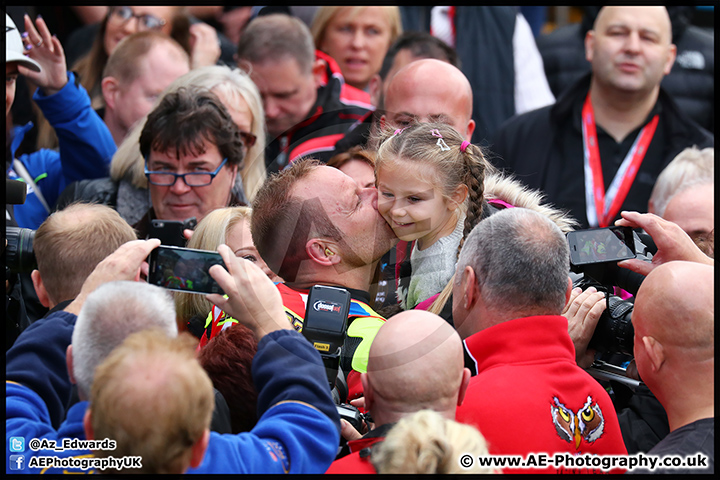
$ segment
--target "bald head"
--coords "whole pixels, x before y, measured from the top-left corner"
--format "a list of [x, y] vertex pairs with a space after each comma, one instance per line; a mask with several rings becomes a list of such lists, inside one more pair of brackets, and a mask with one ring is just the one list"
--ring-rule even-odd
[[467, 78], [457, 67], [438, 59], [421, 59], [413, 61], [402, 68], [390, 79], [387, 88], [384, 105], [386, 111], [383, 117], [384, 121], [396, 127], [402, 127], [413, 121], [427, 122], [438, 121], [451, 125], [469, 141], [475, 127], [475, 122], [471, 119], [473, 98], [471, 86]]
[[608, 6], [601, 9], [595, 21], [594, 28], [587, 33], [585, 43], [587, 60], [591, 62], [593, 74], [592, 87], [595, 91], [604, 89], [611, 93], [639, 94], [640, 98], [650, 94], [656, 95], [661, 81], [670, 71], [675, 60], [676, 48], [671, 42], [672, 34], [670, 19], [666, 8], [661, 6]]
[[672, 29], [670, 17], [667, 8], [663, 6], [605, 6], [600, 9], [594, 23], [593, 28], [595, 30], [606, 28], [610, 24], [617, 21], [618, 17], [625, 15], [633, 15], [646, 21], [653, 24], [658, 28], [658, 32], [664, 37], [661, 38], [669, 44], [671, 41]]
[[370, 348], [367, 375], [376, 395], [391, 403], [405, 404], [414, 411], [418, 405], [439, 410], [438, 406], [448, 404], [454, 409], [462, 380], [464, 362], [462, 344], [459, 336], [447, 322], [437, 315], [421, 310], [409, 310], [391, 317], [379, 330]]
[[635, 332], [634, 343], [634, 355], [639, 375], [663, 406], [667, 414], [671, 431], [700, 419], [714, 417], [714, 267], [698, 263], [675, 261], [658, 266], [647, 276], [637, 294], [632, 320]]
[[[654, 269], [646, 278], [638, 291], [633, 313], [633, 325], [638, 336], [651, 336], [664, 345], [666, 351], [670, 348], [686, 352], [693, 352], [709, 351], [711, 355], [714, 348], [714, 267], [698, 263], [677, 261], [664, 264]], [[683, 354], [676, 359], [689, 362], [690, 358]]]

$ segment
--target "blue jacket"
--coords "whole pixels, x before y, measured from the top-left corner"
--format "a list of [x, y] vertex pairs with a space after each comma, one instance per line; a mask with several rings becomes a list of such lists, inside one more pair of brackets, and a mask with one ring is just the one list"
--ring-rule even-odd
[[[253, 379], [258, 391], [258, 411], [260, 419], [253, 431], [236, 435], [212, 433], [202, 465], [187, 473], [323, 473], [334, 460], [339, 444], [339, 417], [328, 388], [324, 368], [319, 354], [302, 335], [294, 331], [284, 330], [269, 334], [259, 342], [252, 368]], [[31, 451], [31, 439], [56, 440], [60, 446], [62, 439], [85, 439], [82, 421], [89, 403], [81, 402], [68, 409], [66, 420], [56, 430], [48, 406], [55, 410], [54, 419], [63, 416], [71, 386], [65, 368], [65, 352], [77, 317], [62, 310], [36, 322], [26, 329], [6, 355], [6, 473], [49, 473], [80, 472], [83, 468], [29, 468], [32, 457], [51, 456], [80, 459], [93, 457], [89, 450]]]
[[[89, 96], [84, 88], [77, 82], [74, 74], [69, 71], [67, 84], [58, 92], [46, 97], [38, 89], [32, 97], [56, 132], [59, 142], [59, 151], [44, 149], [20, 156], [19, 160], [24, 166], [41, 191], [51, 210], [61, 192], [70, 182], [90, 178], [98, 178], [108, 176], [110, 163], [116, 149], [112, 136], [104, 122], [92, 108]], [[25, 204], [13, 206], [15, 217], [19, 227], [37, 229], [48, 214], [33, 189], [29, 187]], [[26, 126], [16, 128], [11, 145], [11, 153], [13, 158], [26, 132], [32, 128], [33, 124], [29, 122]], [[20, 174], [10, 165], [6, 173], [7, 178], [21, 179]]]

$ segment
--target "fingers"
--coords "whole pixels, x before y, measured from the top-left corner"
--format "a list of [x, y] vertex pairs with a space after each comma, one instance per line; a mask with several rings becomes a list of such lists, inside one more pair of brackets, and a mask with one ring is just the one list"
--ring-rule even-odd
[[161, 244], [159, 239], [152, 239], [148, 240], [134, 240], [121, 245], [118, 249], [99, 263], [83, 284], [80, 293], [75, 299], [65, 310], [72, 313], [78, 314], [87, 296], [101, 285], [115, 281], [130, 280], [137, 280], [139, 273], [146, 264], [145, 260], [152, 250]]
[[27, 43], [30, 47], [29, 50], [33, 48], [39, 48], [47, 42], [50, 49], [53, 42], [52, 41], [52, 36], [45, 22], [40, 15], [36, 20], [36, 26], [32, 21], [29, 15], [25, 14], [24, 17], [26, 36]]
[[628, 269], [634, 272], [647, 276], [657, 265], [650, 262], [643, 261], [638, 259], [629, 259], [616, 263], [619, 267]]
[[[593, 287], [589, 287], [582, 295], [578, 297], [580, 304], [577, 311], [577, 315], [583, 319], [583, 324], [590, 328], [591, 326], [593, 331], [601, 312], [605, 309], [605, 302], [603, 301], [605, 297], [603, 292], [597, 292]], [[594, 313], [597, 315], [590, 315]]]
[[130, 265], [136, 265], [140, 267], [142, 262], [147, 258], [151, 251], [158, 247], [161, 243], [161, 240], [152, 238], [154, 239], [142, 240], [136, 240], [125, 243], [117, 250], [112, 255], [118, 256], [120, 258], [125, 257]]
[[359, 409], [364, 410], [365, 410], [365, 398], [364, 396], [356, 399], [351, 400], [349, 403]]
[[356, 430], [350, 423], [343, 419], [341, 419], [341, 435], [345, 440], [350, 441], [362, 438], [361, 433]]
[[579, 287], [575, 287], [572, 291], [570, 297], [563, 310], [561, 315], [565, 315], [567, 313], [574, 316], [574, 312], [569, 311], [572, 308], [577, 308], [577, 307], [574, 301], [577, 297], [579, 295], [582, 293], [582, 289]]

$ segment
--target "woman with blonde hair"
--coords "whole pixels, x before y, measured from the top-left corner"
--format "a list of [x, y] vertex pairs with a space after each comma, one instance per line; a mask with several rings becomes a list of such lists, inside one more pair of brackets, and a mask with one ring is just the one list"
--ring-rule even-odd
[[[262, 259], [253, 243], [252, 237], [250, 232], [251, 208], [241, 206], [216, 209], [208, 214], [198, 224], [192, 236], [188, 242], [187, 247], [202, 250], [216, 251], [219, 245], [227, 244], [236, 255], [257, 264], [275, 283], [283, 280], [273, 273]], [[213, 304], [207, 300], [204, 295], [179, 292], [173, 292], [175, 300], [179, 329], [192, 322], [191, 329], [201, 322], [201, 328], [207, 328], [205, 321], [213, 308]]]
[[321, 6], [315, 13], [311, 27], [316, 48], [332, 57], [338, 64], [346, 83], [361, 90], [367, 90], [371, 78], [378, 73], [388, 49], [402, 32], [402, 27], [399, 6]]
[[[172, 82], [154, 103], [156, 107], [168, 93], [174, 92], [183, 87], [196, 86], [208, 89], [217, 95], [226, 107], [240, 130], [246, 146], [244, 161], [232, 193], [240, 203], [250, 204], [266, 177], [264, 152], [265, 138], [265, 117], [259, 90], [247, 74], [240, 69], [214, 65], [194, 69]], [[120, 145], [112, 160], [109, 178], [92, 181], [81, 181], [68, 187], [57, 203], [62, 206], [77, 200], [92, 201], [112, 205], [131, 226], [138, 222], [151, 206], [147, 179], [144, 173], [145, 162], [139, 150], [139, 138], [146, 121], [147, 115], [133, 127]]]

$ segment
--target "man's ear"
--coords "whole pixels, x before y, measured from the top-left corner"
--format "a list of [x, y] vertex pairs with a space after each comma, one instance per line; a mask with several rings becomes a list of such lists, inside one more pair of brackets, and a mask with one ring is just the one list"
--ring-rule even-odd
[[326, 63], [324, 59], [317, 58], [314, 62], [312, 68], [312, 73], [316, 88], [323, 86], [324, 75], [326, 68]]
[[365, 400], [364, 408], [367, 413], [371, 410], [374, 400], [374, 392], [370, 383], [367, 377], [367, 373], [361, 373], [360, 378], [363, 391], [363, 396]]
[[209, 443], [210, 433], [210, 429], [205, 429], [200, 439], [192, 445], [192, 452], [190, 462], [190, 467], [195, 468], [199, 467], [204, 457], [207, 448]]
[[73, 367], [74, 361], [72, 353], [72, 345], [68, 345], [66, 352], [66, 363], [69, 377], [71, 384], [77, 384], [74, 374]]
[[379, 127], [381, 131], [385, 128], [387, 120], [386, 121], [386, 117], [384, 114], [380, 116], [379, 123]]
[[567, 305], [569, 300], [572, 293], [573, 286], [572, 285], [572, 280], [568, 275], [567, 282], [566, 292], [565, 297], [566, 295], [565, 301], [565, 305]]
[[117, 95], [120, 89], [118, 80], [115, 77], [109, 76], [102, 79], [101, 84], [101, 88], [104, 101], [107, 107], [112, 110], [116, 110], [117, 104]]
[[94, 432], [92, 426], [91, 409], [87, 407], [83, 420], [83, 425], [86, 437], [87, 440], [91, 440], [95, 439], [94, 436]]
[[374, 74], [371, 78], [369, 82], [369, 91], [372, 105], [378, 108], [382, 89], [382, 79], [378, 74]]
[[592, 62], [594, 49], [595, 37], [594, 39], [595, 34], [593, 30], [589, 30], [586, 34], [584, 44], [585, 42], [585, 57], [588, 62]]
[[34, 288], [38, 298], [41, 304], [46, 308], [50, 308], [51, 302], [48, 294], [45, 288], [39, 271], [36, 269], [31, 272], [31, 277]]
[[676, 59], [677, 53], [677, 49], [676, 45], [672, 44], [669, 47], [668, 56], [667, 60], [664, 66], [663, 72], [665, 76], [669, 74]]
[[464, 400], [465, 395], [467, 391], [472, 374], [469, 368], [463, 368], [463, 376], [461, 384], [459, 390], [458, 395], [457, 406], [461, 406]]
[[340, 263], [341, 259], [338, 253], [338, 246], [331, 242], [325, 242], [319, 239], [310, 239], [306, 245], [306, 251], [309, 257], [314, 261], [324, 266], [331, 266]]
[[659, 372], [665, 360], [664, 348], [661, 343], [651, 336], [642, 337], [643, 346], [652, 366], [652, 371], [655, 373]]
[[479, 288], [477, 284], [474, 270], [470, 266], [466, 266], [463, 272], [463, 276], [461, 280], [462, 284], [463, 299], [462, 302], [464, 310], [470, 310], [479, 298]]
[[468, 123], [468, 125], [466, 131], [466, 138], [465, 138], [467, 141], [471, 141], [472, 137], [473, 134], [476, 127], [476, 123], [475, 120], [471, 119]]

